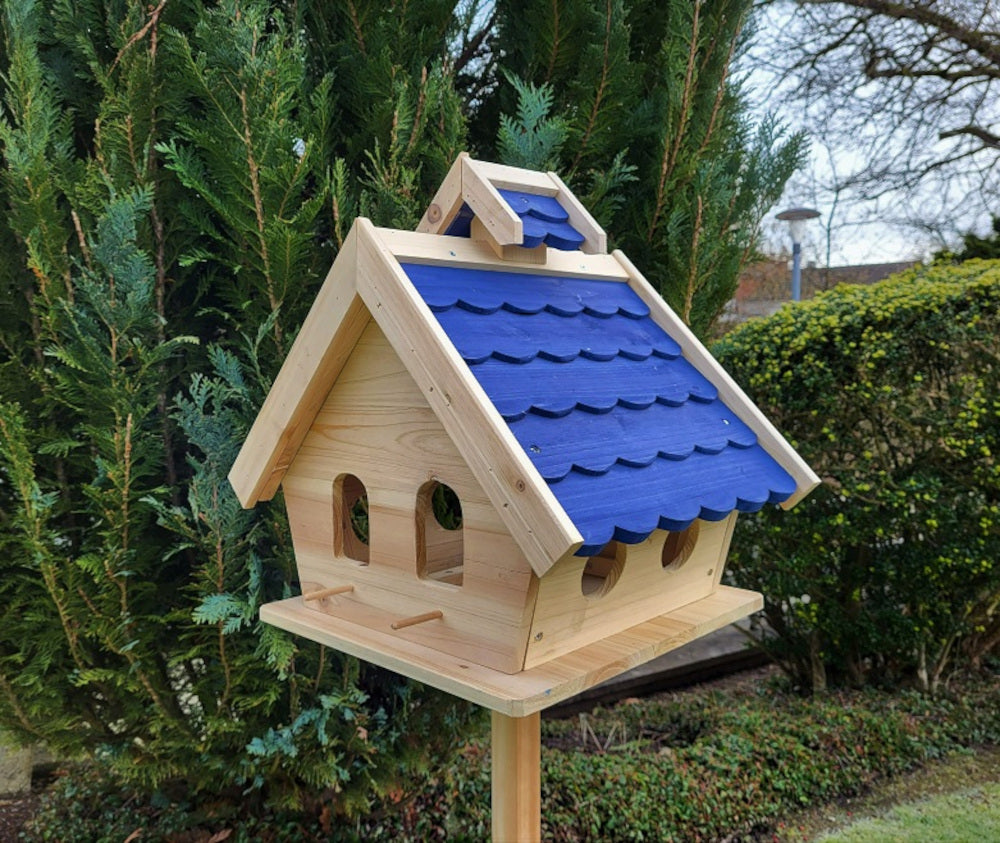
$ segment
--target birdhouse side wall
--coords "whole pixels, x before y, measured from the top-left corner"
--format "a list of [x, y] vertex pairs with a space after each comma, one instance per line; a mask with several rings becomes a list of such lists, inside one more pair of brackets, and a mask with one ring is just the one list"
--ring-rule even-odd
[[[283, 486], [303, 593], [351, 585], [353, 590], [306, 602], [313, 608], [510, 674], [522, 670], [535, 583], [531, 568], [414, 381], [374, 320], [365, 330], [285, 475]], [[433, 516], [429, 494], [436, 484], [445, 484], [457, 494], [461, 507], [461, 530], [445, 530]], [[346, 514], [357, 497], [358, 480], [367, 496], [368, 543], [358, 540]], [[439, 611], [442, 617], [393, 630], [392, 624]], [[433, 560], [451, 558], [451, 564], [435, 564]]]
[[735, 511], [724, 520], [716, 522], [696, 521], [685, 535], [656, 530], [643, 542], [632, 545], [613, 543], [604, 556], [587, 559], [570, 555], [559, 560], [539, 582], [535, 613], [529, 637], [525, 668], [530, 668], [710, 595], [719, 587], [737, 515]]

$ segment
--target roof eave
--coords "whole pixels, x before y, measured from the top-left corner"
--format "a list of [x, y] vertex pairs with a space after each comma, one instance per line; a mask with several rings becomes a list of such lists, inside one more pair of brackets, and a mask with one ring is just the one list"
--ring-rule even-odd
[[780, 506], [789, 509], [809, 494], [821, 481], [811, 468], [673, 310], [664, 301], [659, 294], [620, 250], [614, 250], [612, 254], [629, 276], [629, 284], [650, 309], [652, 318], [679, 343], [686, 359], [716, 387], [723, 401], [756, 435], [761, 446], [789, 473], [796, 483], [796, 490]]
[[357, 258], [357, 223], [345, 240], [256, 418], [228, 475], [229, 480], [242, 506], [251, 509], [258, 501], [272, 498], [322, 405], [370, 318], [368, 311], [357, 292], [355, 281]]

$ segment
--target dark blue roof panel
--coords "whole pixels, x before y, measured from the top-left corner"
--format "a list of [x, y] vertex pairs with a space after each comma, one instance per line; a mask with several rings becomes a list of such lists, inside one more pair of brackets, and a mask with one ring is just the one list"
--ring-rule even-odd
[[755, 434], [722, 402], [714, 386], [684, 357], [678, 344], [653, 321], [646, 306], [626, 283], [465, 268], [404, 264], [403, 268], [585, 540], [577, 555], [594, 555], [610, 539], [632, 543], [642, 541], [655, 529], [681, 530], [697, 518], [717, 521], [735, 510], [747, 512], [787, 499], [795, 490], [795, 481], [757, 442]]
[[576, 250], [584, 243], [584, 236], [569, 224], [569, 215], [555, 198], [518, 191], [499, 189], [500, 195], [521, 219], [523, 226], [523, 240], [521, 245], [528, 249], [543, 243], [561, 250]]
[[[497, 191], [522, 221], [522, 242], [518, 244], [526, 248], [532, 248], [544, 243], [557, 249], [570, 251], [578, 249], [584, 243], [585, 237], [569, 223], [569, 215], [555, 197], [502, 189]], [[474, 213], [464, 202], [461, 209], [445, 231], [446, 235], [469, 237]]]

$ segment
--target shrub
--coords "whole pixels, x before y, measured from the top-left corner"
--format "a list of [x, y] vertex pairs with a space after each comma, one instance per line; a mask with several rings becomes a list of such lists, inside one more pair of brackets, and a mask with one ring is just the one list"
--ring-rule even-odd
[[[542, 721], [542, 799], [543, 839], [557, 841], [678, 841], [760, 839], [799, 809], [861, 793], [873, 783], [966, 748], [1000, 741], [1000, 683], [995, 675], [983, 680], [968, 681], [936, 698], [915, 691], [843, 690], [807, 698], [770, 683], [747, 683], [733, 690], [697, 690], [646, 700], [632, 700], [573, 719]], [[28, 840], [117, 841], [140, 829], [142, 840], [319, 841], [478, 841], [488, 839], [490, 824], [490, 761], [487, 738], [480, 736], [469, 741], [414, 791], [391, 791], [370, 813], [350, 823], [333, 816], [321, 798], [306, 811], [273, 810], [258, 817], [236, 802], [189, 805], [167, 789], [148, 794], [116, 790], [116, 783], [86, 770], [72, 771], [46, 799], [29, 833]]]
[[774, 637], [762, 642], [802, 687], [821, 688], [829, 682], [915, 682], [934, 690], [950, 667], [975, 666], [1000, 639], [1000, 465], [1000, 262], [973, 261], [957, 266], [934, 265], [910, 271], [872, 287], [843, 286], [800, 305], [786, 307], [768, 319], [746, 323], [714, 346], [717, 356], [822, 478], [822, 485], [790, 513], [765, 512], [740, 520], [729, 573], [735, 582], [764, 592], [766, 619]]
[[[809, 698], [762, 684], [749, 690], [695, 691], [650, 700], [630, 701], [569, 720], [542, 720], [542, 839], [561, 842], [758, 840], [799, 809], [862, 793], [879, 779], [888, 778], [969, 746], [1000, 740], [1000, 691], [995, 678], [966, 684], [956, 693], [933, 698], [913, 690], [893, 694], [874, 689], [836, 691]], [[489, 757], [482, 745], [473, 743], [404, 810], [393, 811], [389, 805], [365, 820], [357, 830], [365, 841], [482, 840], [489, 829]]]

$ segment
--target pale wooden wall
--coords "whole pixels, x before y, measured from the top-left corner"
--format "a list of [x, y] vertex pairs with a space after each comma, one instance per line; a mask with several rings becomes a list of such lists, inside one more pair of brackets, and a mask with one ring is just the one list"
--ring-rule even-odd
[[537, 600], [524, 667], [529, 668], [710, 595], [719, 585], [737, 515], [735, 512], [720, 522], [697, 522], [698, 536], [688, 558], [680, 564], [664, 568], [661, 552], [668, 534], [658, 529], [641, 543], [633, 545], [617, 544], [619, 573], [616, 582], [602, 594], [585, 596], [582, 585], [587, 559], [565, 556], [539, 582]]
[[[484, 492], [457, 451], [420, 390], [374, 321], [367, 326], [286, 474], [283, 483], [303, 592], [351, 583], [355, 591], [309, 602], [316, 608], [512, 674], [522, 668], [536, 578]], [[417, 577], [417, 501], [421, 488], [434, 479], [449, 486], [459, 495], [463, 513], [464, 562], [461, 586]], [[359, 477], [367, 488], [371, 532], [369, 565], [334, 555], [334, 484], [344, 473]], [[393, 621], [439, 609], [444, 617], [392, 632]]]

